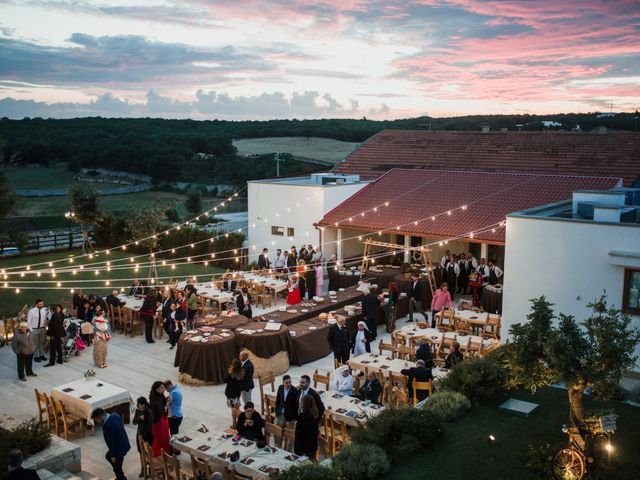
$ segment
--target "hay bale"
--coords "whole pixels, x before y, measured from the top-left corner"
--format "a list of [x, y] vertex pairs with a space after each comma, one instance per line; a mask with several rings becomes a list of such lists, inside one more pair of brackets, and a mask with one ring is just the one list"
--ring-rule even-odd
[[246, 350], [249, 354], [250, 359], [254, 365], [254, 378], [270, 375], [280, 375], [286, 373], [288, 370], [290, 365], [288, 352], [284, 351], [280, 352], [269, 358], [258, 357], [249, 350]]

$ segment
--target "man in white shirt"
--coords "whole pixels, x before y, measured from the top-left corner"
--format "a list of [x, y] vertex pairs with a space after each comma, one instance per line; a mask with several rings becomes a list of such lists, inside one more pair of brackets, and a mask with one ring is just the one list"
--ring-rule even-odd
[[485, 263], [485, 259], [481, 258], [478, 266], [475, 270], [482, 276], [483, 282], [484, 283], [488, 283], [489, 281], [489, 268]]
[[37, 299], [34, 307], [30, 309], [27, 315], [27, 322], [33, 335], [33, 340], [35, 348], [34, 357], [34, 361], [37, 362], [46, 361], [47, 359], [44, 355], [44, 345], [46, 338], [46, 329], [48, 322], [48, 309], [44, 307], [44, 301], [41, 299]]
[[469, 252], [467, 259], [468, 267], [468, 269], [470, 272], [472, 267], [473, 271], [477, 271], [479, 265], [478, 261], [472, 252]]
[[447, 250], [446, 249], [444, 257], [443, 255], [440, 262], [440, 264], [442, 268], [446, 268], [447, 265], [451, 259], [451, 255], [449, 250]]
[[282, 253], [281, 249], [277, 249], [275, 258], [274, 263], [275, 270], [279, 273], [283, 272], [286, 265], [286, 260]]
[[503, 274], [503, 271], [491, 260], [489, 260], [489, 283], [493, 285], [496, 284], [501, 283], [501, 278]]

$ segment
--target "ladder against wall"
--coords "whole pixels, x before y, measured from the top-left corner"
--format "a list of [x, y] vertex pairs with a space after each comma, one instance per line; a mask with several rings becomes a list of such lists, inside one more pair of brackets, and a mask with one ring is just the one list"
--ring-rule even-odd
[[364, 247], [362, 261], [360, 278], [365, 275], [366, 270], [368, 270], [371, 260], [371, 247], [382, 247], [385, 249], [404, 251], [415, 251], [420, 253], [421, 255], [427, 271], [424, 275], [427, 279], [432, 295], [434, 295], [437, 288], [433, 268], [430, 257], [432, 250], [425, 246], [409, 247], [407, 248], [405, 245], [389, 243], [367, 239], [363, 241]]

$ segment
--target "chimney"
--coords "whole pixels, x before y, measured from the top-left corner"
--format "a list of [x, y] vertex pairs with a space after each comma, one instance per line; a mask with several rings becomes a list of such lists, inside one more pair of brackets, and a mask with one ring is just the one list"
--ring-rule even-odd
[[490, 126], [486, 125], [484, 125], [481, 127], [482, 133], [489, 133], [490, 131]]

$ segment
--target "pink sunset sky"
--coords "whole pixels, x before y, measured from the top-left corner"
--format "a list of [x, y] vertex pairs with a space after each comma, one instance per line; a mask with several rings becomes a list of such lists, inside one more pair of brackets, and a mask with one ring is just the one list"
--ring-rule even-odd
[[640, 0], [522, 1], [429, 0], [421, 1], [345, 1], [183, 0], [4, 0], [0, 5], [0, 115], [15, 118], [34, 116], [67, 118], [81, 116], [249, 119], [345, 117], [388, 119], [425, 115], [448, 116], [471, 114], [633, 111], [640, 108]]

